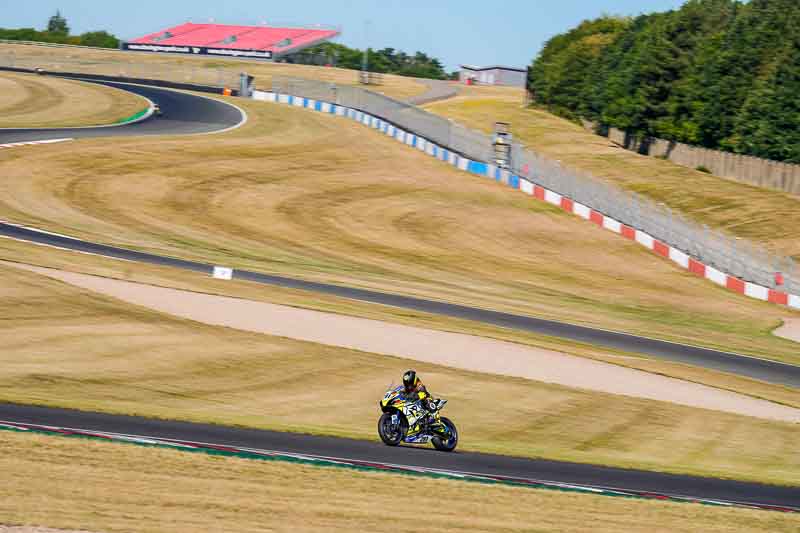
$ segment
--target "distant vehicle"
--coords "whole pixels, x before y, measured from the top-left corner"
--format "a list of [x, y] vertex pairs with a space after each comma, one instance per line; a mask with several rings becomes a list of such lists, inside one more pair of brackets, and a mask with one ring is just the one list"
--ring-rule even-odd
[[162, 116], [163, 114], [158, 104], [153, 104], [153, 116]]
[[431, 414], [424, 408], [419, 400], [407, 398], [403, 386], [388, 388], [379, 406], [383, 412], [378, 423], [378, 432], [381, 439], [386, 445], [397, 446], [402, 442], [410, 444], [426, 444], [430, 441], [437, 450], [450, 452], [456, 448], [458, 441], [458, 433], [456, 427], [452, 421], [445, 417], [440, 417], [440, 411], [448, 401], [441, 399], [435, 401], [435, 409]]

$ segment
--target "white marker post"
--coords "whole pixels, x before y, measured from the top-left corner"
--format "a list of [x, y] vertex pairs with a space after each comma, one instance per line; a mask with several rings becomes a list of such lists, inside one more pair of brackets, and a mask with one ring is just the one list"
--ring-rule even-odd
[[233, 269], [225, 267], [218, 266], [214, 266], [213, 272], [212, 274], [213, 278], [217, 279], [226, 280], [231, 280], [233, 276]]

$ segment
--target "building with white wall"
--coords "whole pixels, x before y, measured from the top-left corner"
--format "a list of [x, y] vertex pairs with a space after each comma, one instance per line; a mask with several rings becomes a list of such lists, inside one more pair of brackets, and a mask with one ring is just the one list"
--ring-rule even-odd
[[502, 66], [492, 66], [480, 67], [468, 65], [461, 65], [459, 80], [463, 83], [473, 83], [485, 85], [495, 85], [519, 87], [526, 87], [527, 70], [518, 68]]

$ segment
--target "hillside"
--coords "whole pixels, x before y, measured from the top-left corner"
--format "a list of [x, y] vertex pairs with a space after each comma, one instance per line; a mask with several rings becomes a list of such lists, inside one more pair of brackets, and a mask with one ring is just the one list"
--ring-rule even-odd
[[[290, 77], [312, 79], [343, 85], [359, 85], [359, 72], [343, 68], [268, 62], [249, 60], [221, 59], [210, 57], [182, 56], [113, 50], [105, 50], [77, 47], [60, 48], [32, 45], [0, 43], [0, 66], [14, 66], [28, 68], [41, 68], [58, 72], [75, 72], [116, 76], [125, 75], [135, 77], [204, 84], [225, 84], [231, 87], [238, 87], [240, 73], [245, 72], [255, 76], [257, 85], [261, 88], [270, 88], [273, 77]], [[370, 85], [369, 89], [400, 100], [421, 95], [427, 91], [427, 86], [418, 79], [390, 74], [384, 74], [380, 85]]]
[[250, 115], [247, 125], [221, 136], [85, 140], [41, 150], [8, 151], [0, 161], [3, 176], [0, 218], [97, 241], [244, 268], [557, 319], [796, 362], [795, 344], [769, 334], [790, 311], [738, 296], [676, 268], [636, 244], [494, 182], [466, 174], [358, 124], [310, 111], [252, 101], [236, 100]]
[[534, 152], [552, 160], [558, 160], [565, 166], [578, 172], [586, 172], [597, 178], [666, 206], [694, 221], [726, 234], [765, 246], [774, 253], [800, 260], [800, 241], [797, 230], [800, 225], [800, 198], [786, 193], [748, 185], [677, 165], [659, 158], [643, 156], [615, 145], [606, 138], [587, 131], [582, 126], [541, 109], [521, 106], [523, 97], [520, 91], [479, 88], [464, 88], [460, 96], [424, 106], [427, 110], [489, 134], [495, 121], [502, 120], [510, 123], [515, 139]]

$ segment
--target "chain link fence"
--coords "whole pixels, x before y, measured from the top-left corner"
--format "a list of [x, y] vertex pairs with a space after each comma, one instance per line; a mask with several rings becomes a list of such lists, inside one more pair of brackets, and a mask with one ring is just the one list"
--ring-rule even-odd
[[[512, 171], [532, 182], [558, 193], [651, 236], [720, 271], [763, 286], [782, 289], [794, 293], [800, 289], [800, 273], [793, 259], [772, 254], [765, 247], [740, 239], [689, 220], [680, 213], [636, 193], [628, 192], [595, 178], [587, 173], [568, 168], [526, 149], [520, 143], [514, 143], [512, 150]], [[493, 150], [491, 136], [464, 127], [452, 121], [425, 111], [415, 106], [356, 87], [338, 85], [312, 80], [284, 77], [274, 77], [271, 88], [273, 92], [316, 99], [358, 109], [386, 120], [473, 160], [491, 162]], [[778, 272], [783, 277], [783, 287], [775, 285]]]
[[31, 69], [41, 69], [49, 72], [91, 74], [106, 76], [134, 78], [146, 80], [160, 80], [172, 82], [226, 88], [239, 88], [241, 65], [228, 68], [210, 68], [199, 65], [176, 65], [174, 60], [169, 62], [153, 61], [126, 61], [118, 59], [91, 59], [58, 55], [41, 54], [35, 56], [19, 55], [12, 51], [0, 51], [0, 67]]
[[284, 77], [273, 77], [271, 90], [277, 93], [295, 95], [329, 102], [361, 110], [382, 118], [401, 128], [418, 134], [435, 143], [476, 160], [488, 161], [492, 152], [491, 138], [481, 133], [473, 131], [445, 118], [429, 113], [414, 105], [396, 100], [380, 94], [352, 86], [331, 84], [314, 80]]
[[535, 183], [592, 208], [626, 225], [639, 230], [681, 251], [707, 265], [745, 280], [768, 287], [776, 288], [776, 274], [780, 273], [784, 280], [783, 289], [793, 293], [800, 288], [797, 266], [793, 259], [772, 254], [764, 247], [697, 223], [688, 219], [682, 214], [635, 193], [628, 192], [596, 179], [587, 173], [579, 173], [515, 145], [513, 158], [515, 171]]

